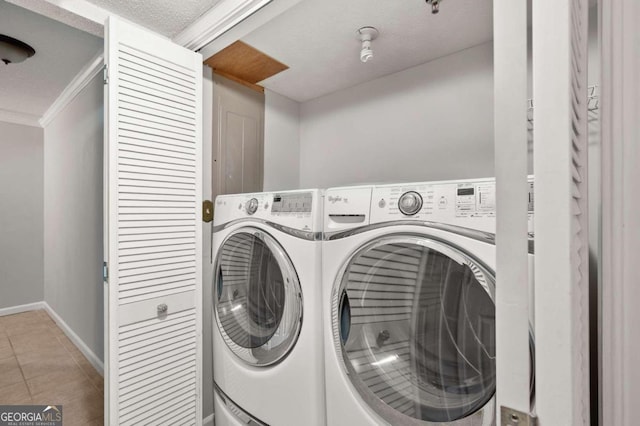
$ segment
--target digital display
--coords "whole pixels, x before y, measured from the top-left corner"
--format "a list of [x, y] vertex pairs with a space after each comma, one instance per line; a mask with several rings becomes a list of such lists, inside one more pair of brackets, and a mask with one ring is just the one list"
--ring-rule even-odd
[[271, 212], [276, 213], [286, 213], [307, 212], [311, 212], [313, 195], [309, 192], [302, 192], [300, 193], [276, 194], [274, 197], [272, 205]]
[[457, 191], [457, 195], [460, 196], [470, 195], [474, 195], [474, 187], [471, 187], [467, 188], [458, 188]]

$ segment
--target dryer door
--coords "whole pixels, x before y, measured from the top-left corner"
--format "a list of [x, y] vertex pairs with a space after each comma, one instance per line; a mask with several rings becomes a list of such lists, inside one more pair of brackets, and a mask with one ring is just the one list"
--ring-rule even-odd
[[333, 291], [333, 326], [338, 356], [350, 381], [367, 404], [391, 425], [430, 425], [445, 421], [449, 425], [494, 425], [494, 396], [496, 387], [494, 278], [492, 272], [462, 249], [441, 241], [418, 235], [396, 235], [377, 239], [357, 251], [343, 267]]
[[291, 261], [282, 247], [272, 236], [257, 228], [245, 227], [234, 232], [225, 239], [218, 251], [215, 268], [214, 297], [214, 308], [218, 326], [224, 340], [232, 352], [248, 364], [258, 366], [266, 366], [276, 363], [286, 357], [298, 338], [302, 320], [302, 295], [298, 277]]

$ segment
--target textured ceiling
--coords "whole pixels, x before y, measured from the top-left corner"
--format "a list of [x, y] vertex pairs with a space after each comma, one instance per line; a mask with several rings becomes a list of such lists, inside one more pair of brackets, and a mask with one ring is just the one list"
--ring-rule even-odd
[[70, 26], [84, 31], [102, 38], [105, 30], [101, 24], [75, 14], [55, 4], [48, 1], [38, 0], [7, 0], [7, 2], [19, 6]]
[[[291, 68], [259, 83], [267, 88], [297, 101], [303, 102], [345, 88], [411, 67], [487, 41], [492, 39], [492, 0], [444, 0], [441, 4], [439, 14], [433, 15], [424, 0], [389, 0], [383, 1], [361, 0], [304, 0], [296, 6], [242, 39], [245, 42], [289, 66]], [[355, 31], [362, 26], [375, 26], [381, 33], [373, 43], [374, 58], [366, 63], [360, 62], [359, 56], [361, 45]]]
[[191, 24], [199, 17], [221, 0], [98, 0], [88, 0], [89, 2], [102, 8], [132, 21], [170, 38], [174, 36]]
[[0, 109], [21, 113], [41, 116], [57, 98], [67, 85], [78, 73], [102, 48], [103, 42], [100, 38], [0, 0], [0, 33], [16, 38], [32, 46], [37, 54], [21, 63], [5, 65], [0, 61]]

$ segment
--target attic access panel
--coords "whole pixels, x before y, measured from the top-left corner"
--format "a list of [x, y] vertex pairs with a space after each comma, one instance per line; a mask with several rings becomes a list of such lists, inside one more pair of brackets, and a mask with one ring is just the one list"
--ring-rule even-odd
[[226, 77], [253, 85], [283, 71], [288, 69], [288, 66], [267, 55], [262, 52], [243, 42], [238, 40], [206, 60], [205, 63], [213, 69], [215, 73], [219, 74]]

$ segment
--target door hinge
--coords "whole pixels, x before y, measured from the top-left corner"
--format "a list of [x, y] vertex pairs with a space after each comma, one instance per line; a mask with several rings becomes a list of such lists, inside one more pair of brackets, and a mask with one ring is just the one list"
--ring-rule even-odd
[[501, 426], [537, 426], [537, 417], [534, 415], [529, 413], [525, 413], [517, 410], [502, 406], [500, 407], [501, 417]]
[[109, 82], [108, 70], [108, 66], [106, 63], [103, 68], [103, 81], [106, 86]]
[[107, 262], [103, 262], [103, 280], [104, 282], [108, 282], [109, 275], [108, 274], [108, 264]]

